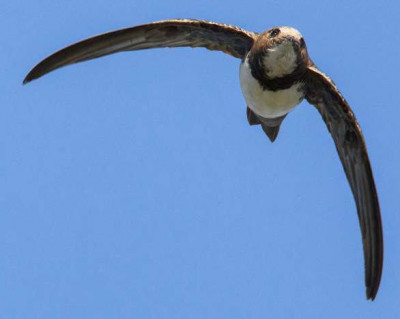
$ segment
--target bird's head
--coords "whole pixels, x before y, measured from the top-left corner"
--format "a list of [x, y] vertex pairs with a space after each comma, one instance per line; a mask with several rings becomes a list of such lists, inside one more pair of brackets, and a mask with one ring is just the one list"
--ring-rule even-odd
[[250, 56], [264, 71], [264, 76], [270, 79], [279, 78], [286, 76], [304, 69], [307, 65], [309, 60], [305, 41], [300, 32], [292, 27], [284, 26], [279, 27], [274, 27], [266, 31], [259, 36], [250, 52]]

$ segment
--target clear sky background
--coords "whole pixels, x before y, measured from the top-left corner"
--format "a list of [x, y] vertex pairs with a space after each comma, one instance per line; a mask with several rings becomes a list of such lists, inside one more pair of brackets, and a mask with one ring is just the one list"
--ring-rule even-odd
[[[217, 318], [400, 318], [400, 217], [399, 213], [400, 175], [399, 74], [400, 30], [398, 1], [180, 1], [123, 0], [105, 1], [25, 1], [3, 1], [0, 7], [1, 44], [0, 58], [0, 318], [158, 318], [210, 319]], [[67, 45], [98, 33], [168, 18], [197, 18], [233, 24], [258, 32], [277, 25], [290, 25], [299, 29], [305, 37], [311, 57], [322, 70], [332, 77], [356, 114], [364, 132], [380, 197], [385, 237], [385, 264], [380, 290], [374, 302], [366, 302], [361, 238], [354, 201], [330, 136], [317, 111], [305, 101], [288, 116], [275, 143], [271, 144], [260, 128], [248, 125], [238, 79], [239, 60], [221, 53], [198, 49], [166, 49], [123, 53], [64, 68], [22, 87], [23, 76], [41, 59]]]

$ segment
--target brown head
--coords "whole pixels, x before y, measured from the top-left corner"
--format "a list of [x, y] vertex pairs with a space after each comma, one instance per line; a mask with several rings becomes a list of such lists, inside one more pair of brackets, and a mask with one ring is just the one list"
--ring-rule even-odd
[[257, 79], [264, 88], [275, 91], [281, 89], [289, 88], [294, 82], [300, 81], [303, 76], [307, 66], [311, 63], [309, 59], [305, 42], [300, 32], [293, 28], [286, 26], [272, 28], [260, 34], [258, 38], [249, 52], [247, 57], [250, 65], [253, 77]]

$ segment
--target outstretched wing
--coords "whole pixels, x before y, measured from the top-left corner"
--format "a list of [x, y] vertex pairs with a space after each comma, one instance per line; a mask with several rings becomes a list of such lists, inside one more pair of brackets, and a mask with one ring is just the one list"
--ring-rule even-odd
[[175, 20], [166, 20], [119, 30], [99, 35], [79, 42], [69, 46], [49, 56], [34, 67], [29, 73], [24, 80], [24, 84], [56, 69], [67, 65], [87, 60], [96, 58], [117, 52], [155, 48], [172, 47], [202, 47], [212, 50], [218, 50], [224, 52], [237, 58], [243, 58], [253, 45], [256, 34], [251, 32], [246, 31], [234, 26], [199, 20], [179, 19]]
[[380, 284], [383, 262], [383, 235], [378, 197], [363, 135], [360, 127], [349, 105], [329, 78], [314, 66], [310, 66], [307, 71], [306, 78], [308, 89], [306, 99], [317, 108], [324, 120], [333, 138], [356, 203], [362, 234], [365, 264], [365, 278], [367, 299], [373, 300], [376, 296]]

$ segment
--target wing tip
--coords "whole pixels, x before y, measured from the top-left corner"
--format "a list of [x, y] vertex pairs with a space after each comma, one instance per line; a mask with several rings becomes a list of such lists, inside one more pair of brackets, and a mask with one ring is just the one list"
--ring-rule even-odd
[[35, 75], [33, 71], [34, 71], [34, 69], [32, 70], [27, 74], [22, 83], [24, 85], [25, 85], [30, 82], [40, 77], [40, 75]]
[[375, 285], [371, 286], [367, 286], [366, 292], [366, 296], [367, 300], [374, 301], [377, 295], [379, 288], [380, 282], [378, 281]]
[[25, 85], [31, 81], [30, 77], [29, 79], [28, 77], [29, 76], [25, 77], [22, 83], [24, 85]]
[[377, 293], [377, 291], [374, 292], [367, 290], [366, 294], [367, 300], [374, 301], [376, 297]]

